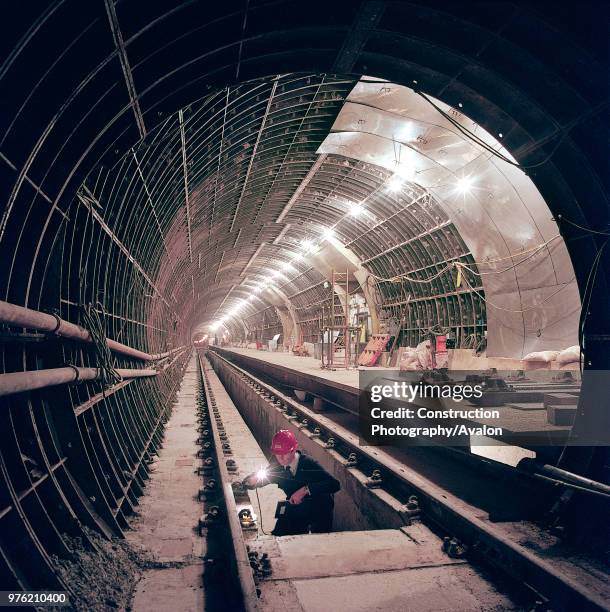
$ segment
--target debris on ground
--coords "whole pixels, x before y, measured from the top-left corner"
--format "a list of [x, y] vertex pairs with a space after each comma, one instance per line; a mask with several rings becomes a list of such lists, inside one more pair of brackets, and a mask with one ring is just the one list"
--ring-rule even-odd
[[[72, 559], [64, 559], [53, 555], [52, 560], [58, 574], [71, 590], [70, 597], [70, 610], [97, 612], [112, 610], [130, 610], [129, 606], [133, 591], [143, 571], [151, 564], [151, 560], [146, 558], [144, 554], [135, 550], [123, 539], [114, 538], [109, 541], [95, 532], [84, 527], [88, 542], [84, 543], [82, 539], [64, 534], [63, 538], [72, 554]], [[44, 607], [45, 612], [51, 610], [64, 610], [68, 608]]]

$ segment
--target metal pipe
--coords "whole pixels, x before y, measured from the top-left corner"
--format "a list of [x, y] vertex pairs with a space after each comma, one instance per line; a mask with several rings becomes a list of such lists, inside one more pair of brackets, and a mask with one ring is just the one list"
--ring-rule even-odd
[[164, 359], [184, 350], [189, 347], [185, 345], [180, 347], [161, 353], [151, 355], [151, 361], [158, 361]]
[[527, 472], [546, 476], [560, 481], [567, 486], [569, 482], [584, 488], [597, 491], [607, 496], [610, 495], [610, 486], [583, 476], [576, 474], [548, 464], [539, 464], [535, 459], [529, 458], [524, 458], [518, 463], [517, 468]]
[[551, 465], [546, 464], [542, 466], [540, 471], [551, 475], [557, 478], [564, 479], [587, 488], [590, 488], [610, 496], [610, 486], [592, 479], [573, 473]]
[[[77, 417], [91, 408], [99, 402], [123, 388], [132, 382], [136, 378], [129, 378], [118, 383], [91, 397], [86, 401], [78, 406], [74, 406], [74, 412]], [[170, 368], [182, 357], [178, 355], [169, 362], [165, 364], [159, 372], [162, 373]]]
[[606, 500], [610, 500], [610, 494], [591, 488], [584, 486], [580, 486], [567, 480], [559, 480], [536, 472], [532, 472], [531, 476], [546, 482], [549, 482], [555, 485], [558, 485], [585, 493], [594, 495], [605, 498]]
[[[0, 322], [17, 327], [23, 327], [56, 334], [61, 337], [89, 343], [94, 342], [89, 331], [75, 324], [65, 321], [58, 316], [45, 313], [6, 302], [0, 300]], [[154, 355], [138, 350], [111, 339], [107, 339], [108, 348], [113, 352], [144, 361], [155, 361], [166, 357], [183, 348], [174, 349], [168, 352]]]
[[[77, 381], [91, 381], [100, 379], [101, 371], [97, 368], [87, 368], [72, 366], [68, 367], [0, 374], [0, 397], [22, 392], [55, 386]], [[117, 369], [116, 372], [124, 379], [128, 379], [157, 376], [158, 372], [152, 369]]]

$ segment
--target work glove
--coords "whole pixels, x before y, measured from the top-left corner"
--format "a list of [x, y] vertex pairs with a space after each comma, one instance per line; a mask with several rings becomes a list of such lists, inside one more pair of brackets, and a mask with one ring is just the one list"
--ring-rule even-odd
[[258, 480], [256, 474], [257, 473], [252, 473], [244, 478], [242, 481], [242, 485], [247, 489], [255, 489], [257, 488]]

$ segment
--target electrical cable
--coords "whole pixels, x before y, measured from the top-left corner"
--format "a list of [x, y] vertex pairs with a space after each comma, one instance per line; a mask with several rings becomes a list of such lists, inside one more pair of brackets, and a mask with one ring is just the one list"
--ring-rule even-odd
[[482, 262], [472, 262], [473, 265], [481, 266], [490, 264], [495, 263], [509, 259], [513, 259], [518, 256], [523, 255], [535, 251], [537, 251], [547, 246], [556, 239], [561, 237], [561, 234], [557, 234], [545, 242], [530, 248], [511, 255], [490, 259]]
[[[451, 327], [444, 327], [439, 324], [436, 324], [429, 328], [421, 329], [419, 331], [425, 335], [439, 335], [446, 334], [451, 331]], [[437, 331], [433, 331], [436, 329]]]
[[[469, 265], [459, 261], [455, 261], [453, 264], [455, 267], [462, 268], [470, 272], [475, 275], [480, 276], [496, 274], [501, 274], [513, 270], [518, 266], [532, 258], [542, 250], [547, 245], [542, 245], [532, 252], [526, 257], [510, 266], [501, 270], [496, 270], [484, 272], [479, 272], [469, 267]], [[515, 258], [516, 256], [510, 256]]]
[[539, 306], [552, 298], [560, 292], [567, 288], [575, 280], [575, 276], [567, 283], [538, 303], [527, 308], [523, 309], [509, 309], [497, 305], [487, 299], [481, 294], [469, 283], [468, 279], [464, 275], [463, 280], [468, 287], [485, 303], [492, 307], [506, 312], [519, 313], [524, 313], [539, 307]]
[[96, 305], [90, 304], [81, 305], [81, 314], [83, 323], [83, 327], [89, 331], [93, 344], [95, 352], [97, 365], [96, 366], [100, 373], [100, 381], [102, 385], [102, 391], [104, 392], [106, 385], [112, 385], [119, 382], [123, 379], [114, 368], [112, 355], [107, 343], [107, 339], [102, 318], [99, 313], [106, 314], [102, 304], [98, 303]]
[[517, 254], [496, 259], [481, 263], [479, 262], [473, 262], [478, 266], [507, 259], [512, 259], [522, 254], [530, 253], [527, 257], [502, 270], [498, 270], [483, 272], [476, 271], [463, 262], [455, 261], [451, 264], [457, 268], [461, 268], [470, 272], [474, 275], [479, 276], [497, 274], [501, 274], [516, 269], [516, 267], [522, 264], [530, 259], [543, 249], [551, 242], [561, 236], [558, 234], [550, 240], [537, 246]]
[[509, 164], [522, 170], [533, 169], [540, 167], [547, 163], [555, 153], [568, 135], [570, 130], [576, 123], [571, 126], [563, 128], [563, 132], [549, 154], [542, 160], [534, 164], [525, 165], [515, 162], [498, 152], [468, 129], [464, 127], [436, 104], [421, 91], [415, 92], [426, 101], [465, 136], [484, 149], [496, 157]]
[[407, 273], [389, 278], [381, 277], [371, 272], [367, 272], [370, 276], [382, 282], [401, 282], [405, 281], [425, 284], [430, 282], [436, 279], [449, 270], [453, 268], [453, 264], [447, 264], [445, 267], [434, 275], [425, 279], [418, 279], [409, 277]]
[[295, 305], [294, 309], [297, 310], [305, 310], [326, 302], [331, 300], [331, 297], [327, 297], [322, 300], [302, 306], [296, 307]]
[[600, 260], [604, 250], [610, 239], [610, 238], [607, 238], [598, 250], [592, 264], [585, 286], [583, 294], [581, 313], [579, 323], [578, 336], [580, 351], [579, 368], [582, 375], [583, 367], [582, 360], [584, 341], [584, 329], [587, 318], [589, 314], [588, 311], [596, 279]]
[[262, 508], [259, 497], [258, 491], [258, 487], [256, 487], [255, 490], [256, 495], [257, 499], [258, 508], [260, 519], [260, 526], [261, 530], [264, 535], [270, 535], [264, 530], [263, 521], [263, 517]]
[[610, 236], [610, 232], [604, 232], [587, 228], [576, 223], [564, 217], [559, 213], [556, 218], [560, 221], [564, 221], [573, 226], [577, 228], [592, 234], [600, 235], [605, 236]]

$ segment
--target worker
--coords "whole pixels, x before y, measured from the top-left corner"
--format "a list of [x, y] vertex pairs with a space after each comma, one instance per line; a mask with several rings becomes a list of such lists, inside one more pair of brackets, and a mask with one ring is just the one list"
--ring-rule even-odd
[[273, 482], [286, 493], [286, 501], [279, 503], [276, 512], [277, 523], [271, 534], [278, 536], [304, 534], [309, 532], [318, 533], [331, 532], [332, 526], [334, 503], [333, 494], [341, 488], [339, 482], [323, 469], [317, 461], [298, 450], [298, 443], [293, 433], [287, 430], [280, 430], [273, 437], [271, 448], [273, 458], [268, 467], [245, 478], [243, 484], [248, 488], [257, 488]]

